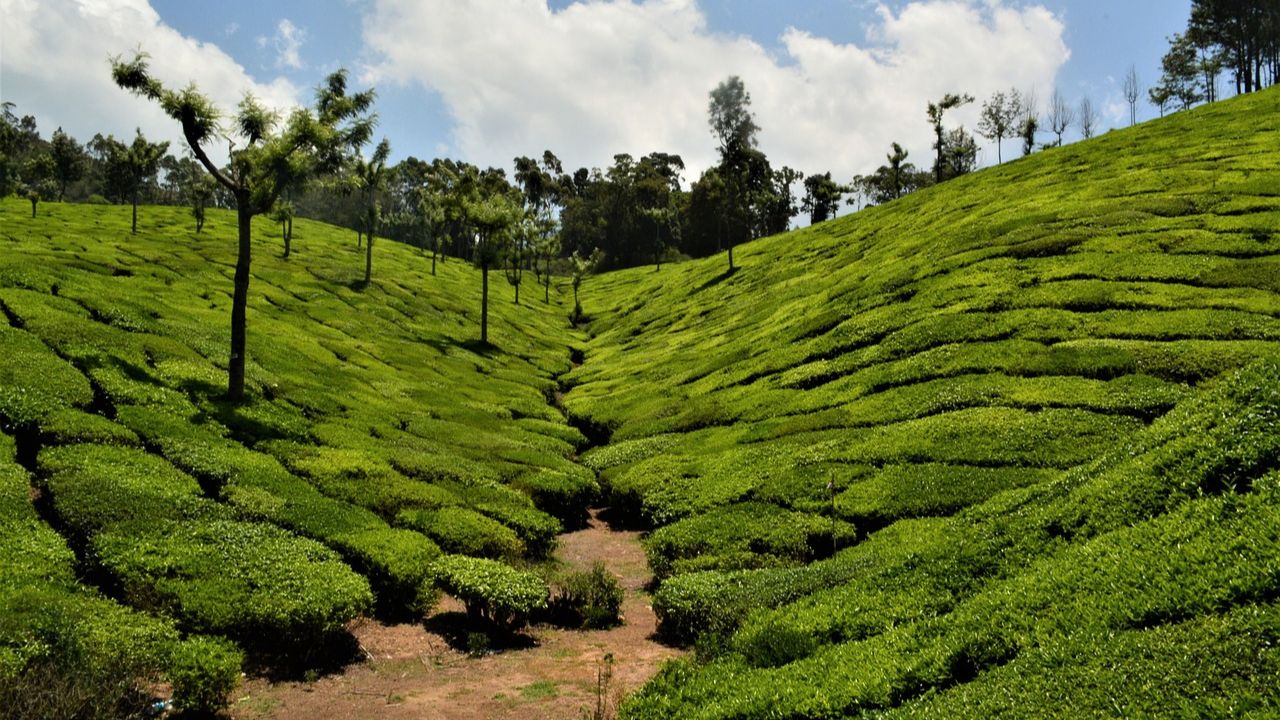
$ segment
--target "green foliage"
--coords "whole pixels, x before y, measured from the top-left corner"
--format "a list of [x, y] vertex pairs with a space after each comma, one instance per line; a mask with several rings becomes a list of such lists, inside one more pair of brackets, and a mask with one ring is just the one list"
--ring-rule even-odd
[[6, 360], [0, 366], [0, 416], [8, 423], [19, 425], [36, 422], [61, 409], [87, 406], [92, 402], [93, 394], [89, 384], [83, 376], [55, 354], [34, 335], [16, 328], [0, 326], [0, 343], [6, 350]]
[[571, 622], [579, 627], [594, 629], [611, 627], [621, 621], [621, 607], [624, 597], [624, 593], [616, 578], [608, 571], [603, 562], [597, 561], [589, 571], [566, 571], [559, 574], [553, 579], [551, 607], [558, 614], [571, 618]]
[[674, 573], [716, 569], [732, 569], [797, 564], [830, 554], [837, 548], [849, 545], [856, 539], [856, 531], [849, 522], [786, 510], [770, 503], [750, 502], [726, 506], [713, 513], [693, 516], [658, 528], [643, 541], [650, 565], [660, 579]]
[[239, 683], [242, 655], [238, 648], [226, 641], [203, 637], [194, 637], [185, 641], [175, 649], [168, 677], [172, 687], [174, 704], [182, 711], [216, 713], [227, 705], [230, 694]]
[[432, 572], [436, 585], [443, 591], [463, 601], [471, 618], [491, 624], [500, 631], [509, 632], [523, 625], [533, 612], [547, 607], [549, 591], [545, 582], [536, 574], [515, 569], [498, 561], [457, 555], [447, 555], [433, 563]]
[[442, 547], [445, 552], [479, 557], [515, 559], [524, 553], [524, 544], [513, 530], [499, 522], [468, 508], [457, 506], [451, 506], [433, 510], [404, 510], [397, 515], [397, 523], [426, 534]]
[[367, 582], [340, 562], [336, 554], [313, 541], [302, 539], [268, 525], [221, 520], [200, 520], [177, 523], [125, 523], [97, 535], [92, 547], [103, 567], [118, 580], [125, 596], [136, 605], [170, 613], [192, 631], [229, 635], [246, 642], [313, 643], [369, 608], [373, 600]]

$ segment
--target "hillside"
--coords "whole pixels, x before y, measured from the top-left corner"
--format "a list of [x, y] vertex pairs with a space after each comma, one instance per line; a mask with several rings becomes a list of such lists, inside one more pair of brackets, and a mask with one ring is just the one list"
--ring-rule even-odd
[[1280, 711], [1280, 483], [1280, 92], [1271, 91], [1219, 103], [992, 168], [854, 215], [738, 248], [739, 272], [725, 275], [724, 258], [615, 273], [591, 280], [583, 296], [591, 337], [563, 405], [597, 445], [582, 460], [598, 471], [608, 500], [626, 519], [652, 530], [645, 547], [661, 582], [654, 604], [668, 638], [697, 646], [699, 658], [675, 662], [628, 703], [622, 715], [633, 718], [894, 717], [1271, 715]]
[[[223, 402], [236, 216], [217, 210], [198, 236], [182, 208], [141, 208], [141, 232], [129, 233], [129, 208], [44, 203], [33, 220], [27, 203], [12, 199], [0, 203], [0, 306], [7, 320], [0, 332], [5, 361], [0, 367], [0, 477], [4, 477], [0, 523], [0, 667], [16, 670], [36, 661], [64, 667], [71, 657], [89, 657], [89, 666], [173, 677], [184, 672], [179, 632], [229, 637], [251, 651], [307, 660], [330, 633], [358, 614], [412, 619], [436, 599], [428, 575], [432, 562], [447, 552], [486, 557], [520, 565], [545, 557], [559, 531], [579, 527], [597, 490], [593, 474], [570, 460], [584, 439], [551, 404], [558, 374], [570, 369], [569, 343], [576, 339], [558, 293], [517, 306], [500, 272], [491, 275], [490, 346], [479, 345], [480, 275], [464, 261], [447, 260], [432, 277], [430, 256], [387, 241], [376, 249], [374, 283], [362, 287], [363, 257], [353, 233], [301, 220], [295, 224], [292, 259], [281, 259], [278, 227], [259, 219], [249, 313], [248, 404], [232, 407]], [[206, 663], [239, 675], [237, 651], [214, 642], [221, 653]]]
[[[0, 430], [0, 707], [15, 715], [74, 715], [75, 702], [94, 704], [106, 718], [138, 711], [85, 695], [105, 677], [167, 681], [182, 706], [216, 707], [244, 669], [314, 669], [354, 617], [417, 621], [437, 599], [443, 568], [469, 568], [465, 555], [543, 569], [559, 534], [584, 527], [589, 507], [615, 526], [643, 530], [661, 637], [696, 652], [671, 663], [622, 707], [625, 718], [1273, 716], [1280, 712], [1280, 163], [1280, 93], [1272, 89], [1004, 164], [854, 215], [738, 247], [738, 272], [726, 275], [723, 257], [588, 277], [580, 292], [588, 323], [570, 327], [568, 281], [558, 281], [548, 304], [528, 285], [518, 306], [499, 272], [491, 273], [490, 345], [477, 344], [481, 281], [474, 267], [452, 258], [436, 268], [417, 249], [381, 241], [368, 287], [354, 234], [300, 219], [287, 261], [274, 224], [256, 220], [246, 405], [223, 402], [235, 217], [217, 210], [199, 235], [181, 208], [140, 208], [140, 233], [130, 234], [128, 207], [58, 204], [0, 200]], [[526, 673], [519, 687], [548, 689]]]

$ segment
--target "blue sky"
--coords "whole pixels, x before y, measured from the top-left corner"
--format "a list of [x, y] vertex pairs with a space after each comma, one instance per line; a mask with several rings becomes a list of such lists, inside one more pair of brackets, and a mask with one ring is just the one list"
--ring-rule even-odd
[[[123, 102], [144, 120], [118, 111], [113, 88], [100, 89], [106, 54], [159, 45], [180, 56], [171, 72], [190, 66], [203, 87], [229, 99], [246, 89], [280, 102], [309, 100], [311, 86], [339, 65], [378, 89], [379, 132], [391, 138], [395, 157], [450, 155], [482, 164], [508, 165], [515, 154], [536, 155], [548, 146], [572, 165], [606, 166], [614, 152], [676, 151], [685, 155], [693, 175], [710, 161], [713, 147], [705, 126], [706, 95], [717, 78], [740, 73], [749, 86], [762, 127], [761, 146], [770, 157], [808, 172], [830, 170], [841, 176], [873, 169], [891, 140], [902, 140], [917, 158], [928, 153], [923, 103], [943, 91], [968, 91], [980, 97], [1004, 86], [1033, 87], [1043, 103], [1055, 86], [1072, 101], [1087, 94], [1103, 111], [1103, 127], [1120, 123], [1118, 80], [1132, 62], [1145, 81], [1155, 80], [1167, 36], [1184, 28], [1191, 0], [883, 0], [672, 0], [575, 2], [527, 0], [306, 0], [193, 2], [189, 0], [113, 0], [26, 0], [0, 0], [6, 20], [0, 52], [0, 96], [37, 116], [45, 132], [63, 124], [80, 137], [98, 131], [128, 134], [135, 120], [147, 133], [166, 133], [155, 113]], [[45, 68], [49, 54], [87, 56], [56, 76]], [[23, 13], [41, 7], [55, 18], [19, 31]], [[76, 111], [67, 96], [101, 105]], [[955, 117], [972, 127], [976, 105]], [[941, 47], [936, 58], [920, 50]], [[1140, 118], [1155, 113], [1144, 104]]]

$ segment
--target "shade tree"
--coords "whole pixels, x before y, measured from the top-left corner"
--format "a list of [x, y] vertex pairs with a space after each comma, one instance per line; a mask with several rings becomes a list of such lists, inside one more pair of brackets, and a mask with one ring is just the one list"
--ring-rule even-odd
[[386, 188], [389, 177], [387, 163], [390, 153], [390, 143], [385, 137], [375, 148], [370, 157], [356, 156], [352, 162], [351, 181], [360, 198], [363, 231], [366, 237], [365, 251], [365, 270], [363, 282], [367, 284], [371, 282], [373, 252], [374, 242], [382, 212], [380, 197]]
[[605, 258], [603, 253], [598, 249], [593, 249], [589, 255], [583, 256], [576, 251], [569, 257], [572, 288], [574, 296], [574, 302], [573, 321], [579, 321], [584, 317], [579, 297], [579, 291], [586, 277], [597, 270], [603, 263]]
[[[305, 177], [337, 171], [354, 150], [369, 140], [375, 119], [369, 112], [375, 96], [372, 90], [348, 94], [346, 73], [343, 69], [331, 74], [316, 92], [314, 109], [296, 108], [284, 124], [251, 95], [246, 94], [225, 128], [220, 125], [223, 114], [193, 83], [180, 90], [169, 89], [151, 74], [148, 56], [140, 51], [127, 61], [118, 57], [112, 60], [112, 77], [119, 87], [157, 103], [168, 116], [179, 123], [190, 150], [209, 173], [234, 199], [237, 213], [238, 243], [233, 285], [230, 349], [228, 361], [228, 398], [233, 402], [243, 401], [246, 354], [246, 314], [252, 255], [251, 229], [253, 216], [269, 212], [282, 191]], [[221, 168], [209, 156], [205, 146], [225, 133], [237, 139], [230, 152], [229, 167]]]
[[87, 157], [83, 146], [59, 127], [55, 131], [50, 142], [50, 154], [53, 164], [53, 177], [58, 187], [57, 198], [60, 202], [64, 199], [68, 184], [78, 181], [84, 174]]
[[39, 150], [31, 154], [23, 164], [20, 173], [20, 192], [31, 204], [32, 218], [36, 217], [38, 203], [44, 200], [52, 199], [58, 190], [54, 179], [55, 169], [54, 161], [50, 154], [47, 150]]
[[756, 135], [759, 128], [750, 109], [751, 98], [739, 76], [731, 76], [711, 91], [708, 109], [708, 118], [713, 136], [717, 139], [720, 158], [718, 169], [724, 192], [720, 208], [719, 237], [728, 254], [729, 272], [734, 271], [733, 247], [750, 236], [749, 187], [753, 151], [757, 143]]
[[804, 179], [805, 193], [801, 206], [802, 210], [809, 213], [811, 224], [817, 224], [836, 216], [840, 202], [846, 192], [846, 188], [833, 180], [830, 172], [819, 174], [813, 174]]
[[1050, 100], [1046, 118], [1050, 129], [1056, 136], [1055, 146], [1062, 146], [1063, 135], [1076, 121], [1076, 111], [1068, 102], [1059, 90], [1055, 89]]
[[1140, 96], [1141, 90], [1141, 83], [1135, 66], [1131, 65], [1125, 76], [1123, 83], [1122, 90], [1123, 95], [1129, 107], [1130, 119], [1130, 126], [1136, 125], [1137, 115], [1137, 102]]
[[1081, 99], [1077, 112], [1078, 123], [1081, 131], [1082, 136], [1086, 139], [1092, 138], [1095, 133], [1097, 124], [1099, 119], [1098, 113], [1091, 99], [1087, 95]]
[[482, 284], [481, 343], [488, 343], [488, 325], [489, 271], [500, 264], [506, 253], [511, 231], [522, 215], [520, 205], [507, 194], [500, 192], [491, 192], [468, 199], [465, 203], [467, 223], [475, 231], [472, 261], [481, 270]]
[[937, 102], [929, 102], [927, 106], [927, 116], [935, 135], [934, 147], [936, 154], [934, 169], [935, 182], [941, 183], [945, 179], [946, 133], [944, 126], [944, 116], [947, 111], [957, 108], [974, 101], [972, 95], [948, 93]]
[[983, 104], [977, 130], [984, 138], [994, 141], [997, 149], [998, 163], [1002, 163], [1002, 140], [1015, 134], [1018, 122], [1024, 113], [1022, 95], [1015, 89], [1011, 89], [1008, 93], [997, 91]]

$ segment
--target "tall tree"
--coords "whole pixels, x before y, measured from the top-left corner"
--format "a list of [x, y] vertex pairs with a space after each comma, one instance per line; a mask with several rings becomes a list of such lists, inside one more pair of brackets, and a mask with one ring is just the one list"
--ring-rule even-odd
[[711, 91], [708, 113], [712, 132], [719, 142], [718, 149], [721, 160], [719, 168], [725, 191], [725, 201], [722, 207], [721, 239], [728, 252], [729, 272], [734, 271], [733, 246], [750, 235], [749, 209], [747, 205], [751, 152], [756, 146], [756, 135], [759, 130], [750, 109], [751, 98], [739, 76], [731, 76]]
[[1187, 34], [1175, 34], [1170, 40], [1170, 48], [1161, 60], [1162, 74], [1159, 86], [1161, 96], [1167, 96], [1168, 100], [1176, 101], [1183, 110], [1188, 109], [1195, 103], [1201, 101], [1204, 97], [1201, 91], [1201, 70], [1198, 52], [1195, 45]]
[[504, 244], [505, 256], [503, 266], [505, 277], [514, 290], [514, 304], [520, 305], [520, 289], [526, 267], [532, 253], [532, 247], [537, 237], [537, 225], [533, 216], [525, 212], [518, 217], [512, 224], [509, 231], [509, 240]]
[[1188, 34], [1194, 36], [1200, 44], [1212, 43], [1221, 49], [1223, 63], [1232, 69], [1237, 94], [1263, 89], [1268, 79], [1274, 84], [1280, 65], [1280, 12], [1280, 4], [1272, 0], [1193, 0], [1188, 26]]
[[113, 59], [112, 68], [113, 80], [122, 88], [158, 103], [168, 116], [179, 122], [191, 151], [220, 186], [228, 190], [236, 203], [238, 227], [238, 248], [234, 279], [227, 397], [234, 403], [244, 400], [247, 296], [250, 282], [252, 217], [269, 211], [282, 190], [309, 175], [335, 171], [349, 154], [369, 139], [375, 119], [368, 113], [375, 95], [371, 90], [348, 95], [346, 91], [347, 76], [344, 70], [331, 74], [317, 91], [315, 110], [295, 109], [282, 129], [277, 130], [277, 117], [248, 94], [239, 104], [230, 128], [242, 141], [230, 154], [230, 166], [224, 170], [212, 161], [203, 146], [220, 135], [218, 109], [193, 84], [174, 92], [151, 75], [146, 54], [138, 53], [131, 60]]
[[934, 169], [936, 182], [941, 183], [945, 179], [944, 174], [945, 165], [944, 160], [946, 140], [943, 122], [945, 112], [957, 108], [974, 101], [973, 96], [966, 94], [953, 94], [949, 93], [936, 103], [932, 102], [928, 103], [927, 110], [928, 119], [935, 133], [934, 149], [936, 150], [936, 156]]
[[66, 190], [68, 184], [76, 181], [83, 177], [87, 157], [83, 146], [59, 127], [52, 136], [50, 146], [50, 152], [53, 163], [54, 170], [53, 174], [58, 186], [57, 198], [60, 203], [64, 198]]
[[137, 208], [141, 191], [154, 179], [159, 169], [160, 162], [165, 155], [169, 142], [149, 143], [138, 128], [133, 142], [127, 146], [109, 136], [106, 141], [108, 169], [107, 173], [119, 187], [119, 192], [132, 203], [132, 232], [137, 233]]
[[505, 194], [498, 192], [473, 199], [466, 202], [467, 220], [476, 231], [473, 253], [473, 262], [480, 268], [482, 276], [482, 296], [481, 343], [488, 343], [488, 271], [500, 263], [505, 254], [505, 248], [512, 226], [519, 221], [522, 211], [518, 204]]
[[582, 284], [586, 277], [600, 267], [604, 259], [603, 253], [598, 249], [593, 249], [589, 255], [584, 257], [576, 251], [570, 257], [571, 282], [574, 295], [574, 305], [573, 318], [575, 322], [582, 319], [583, 313], [579, 297], [579, 292]]
[[1140, 96], [1141, 86], [1138, 74], [1135, 66], [1131, 65], [1125, 76], [1123, 83], [1123, 94], [1129, 106], [1130, 116], [1130, 126], [1136, 125], [1137, 109], [1137, 102]]
[[283, 244], [282, 258], [288, 259], [291, 254], [292, 232], [292, 226], [296, 213], [296, 208], [292, 202], [284, 198], [278, 198], [269, 215], [271, 220], [280, 224]]
[[1063, 133], [1075, 123], [1076, 117], [1075, 109], [1071, 107], [1059, 90], [1055, 88], [1050, 100], [1047, 117], [1049, 128], [1056, 136], [1055, 146], [1062, 146]]
[[949, 179], [958, 177], [973, 171], [977, 165], [977, 144], [974, 138], [962, 126], [948, 130], [945, 138], [944, 165], [944, 177]]
[[20, 171], [21, 184], [20, 189], [25, 198], [31, 203], [32, 213], [32, 218], [36, 218], [38, 202], [52, 198], [58, 190], [54, 179], [55, 169], [54, 161], [47, 149], [32, 151], [25, 161]]
[[356, 188], [361, 197], [362, 225], [366, 236], [365, 273], [363, 282], [367, 285], [371, 281], [373, 249], [379, 221], [382, 213], [381, 196], [386, 188], [388, 177], [388, 169], [386, 164], [390, 154], [390, 142], [384, 138], [376, 147], [370, 158], [356, 157], [353, 164], [352, 177]]
[[1021, 94], [1015, 89], [1011, 89], [1008, 94], [997, 91], [983, 104], [977, 130], [983, 137], [996, 143], [998, 159], [998, 163], [1002, 163], [1002, 139], [1013, 136], [1016, 124], [1023, 113]]
[[909, 153], [897, 143], [893, 142], [891, 147], [891, 151], [886, 157], [888, 162], [889, 194], [891, 199], [899, 199], [903, 194], [906, 186], [904, 176], [907, 169], [905, 162]]
[[1081, 99], [1077, 112], [1079, 124], [1082, 136], [1086, 139], [1092, 138], [1095, 133], [1097, 123], [1099, 119], [1098, 113], [1089, 97], [1086, 96]]
[[1023, 143], [1023, 156], [1029, 155], [1034, 150], [1039, 126], [1038, 104], [1034, 90], [1025, 94], [1023, 100], [1023, 113], [1018, 130]]
[[804, 182], [806, 192], [801, 206], [804, 211], [810, 213], [810, 224], [817, 224], [834, 217], [847, 189], [833, 181], [830, 171], [822, 174], [814, 174], [807, 177]]

